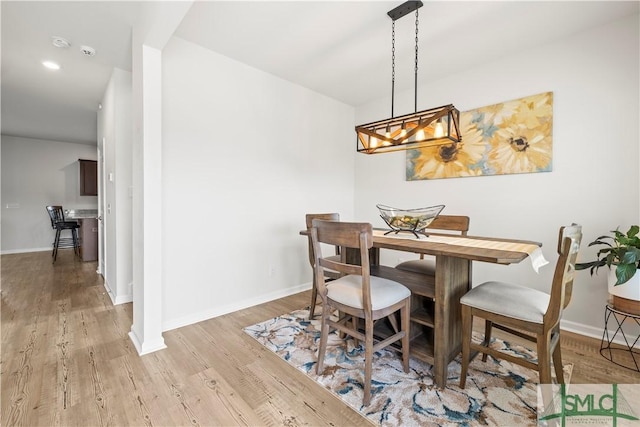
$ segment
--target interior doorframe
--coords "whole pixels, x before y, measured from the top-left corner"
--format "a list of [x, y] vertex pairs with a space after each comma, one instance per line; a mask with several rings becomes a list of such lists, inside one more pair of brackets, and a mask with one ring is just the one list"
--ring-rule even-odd
[[98, 260], [97, 273], [101, 275], [105, 278], [107, 257], [106, 250], [106, 234], [104, 231], [104, 208], [106, 201], [105, 163], [104, 156], [106, 141], [106, 137], [99, 138], [98, 149], [98, 230]]

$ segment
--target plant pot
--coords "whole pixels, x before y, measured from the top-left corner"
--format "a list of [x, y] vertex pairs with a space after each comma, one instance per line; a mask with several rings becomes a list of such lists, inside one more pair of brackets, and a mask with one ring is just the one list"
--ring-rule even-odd
[[611, 268], [608, 277], [608, 287], [609, 293], [612, 297], [612, 304], [615, 309], [629, 314], [640, 315], [640, 273], [636, 272], [630, 280], [623, 284], [615, 286], [616, 281], [615, 268]]

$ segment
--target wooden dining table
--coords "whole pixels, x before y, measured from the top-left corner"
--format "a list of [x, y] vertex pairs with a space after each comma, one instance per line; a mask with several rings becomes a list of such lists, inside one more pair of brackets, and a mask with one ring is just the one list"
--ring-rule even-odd
[[[493, 237], [466, 236], [462, 237], [430, 232], [428, 237], [417, 238], [412, 234], [404, 233], [384, 235], [388, 230], [374, 229], [373, 247], [370, 253], [371, 274], [401, 282], [412, 291], [411, 336], [411, 352], [413, 356], [425, 361], [433, 366], [434, 383], [441, 388], [446, 385], [448, 365], [461, 352], [461, 310], [459, 300], [472, 286], [472, 262], [476, 261], [506, 265], [518, 263], [531, 256], [535, 268], [546, 263], [540, 249], [541, 243], [524, 240], [505, 239]], [[436, 274], [432, 276], [404, 271], [380, 264], [380, 248], [436, 256]], [[347, 251], [348, 262], [357, 263], [354, 251]], [[300, 234], [309, 235], [305, 229]]]

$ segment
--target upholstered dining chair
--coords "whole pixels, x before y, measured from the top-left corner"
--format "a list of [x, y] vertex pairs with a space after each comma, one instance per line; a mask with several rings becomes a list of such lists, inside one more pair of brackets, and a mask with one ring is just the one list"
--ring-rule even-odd
[[[306, 227], [308, 231], [311, 228], [313, 219], [339, 221], [340, 217], [338, 213], [317, 213], [315, 214], [306, 214]], [[312, 281], [312, 292], [309, 313], [309, 319], [313, 319], [315, 315], [315, 309], [317, 302], [317, 289], [315, 275], [314, 273]], [[315, 263], [313, 249], [310, 235], [308, 241], [308, 251], [309, 261], [313, 270]], [[339, 272], [326, 269], [324, 273], [326, 279], [331, 280], [337, 279], [340, 275]], [[337, 245], [335, 248], [335, 255], [328, 258], [338, 261], [340, 259], [340, 249]]]
[[[576, 257], [578, 253], [582, 237], [581, 226], [576, 224], [560, 227], [557, 251], [558, 257], [551, 286], [550, 293], [523, 286], [495, 281], [486, 282], [472, 289], [460, 299], [462, 314], [462, 365], [460, 377], [460, 387], [464, 389], [469, 362], [481, 351], [485, 362], [488, 355], [530, 368], [538, 371], [540, 384], [552, 384], [551, 363], [553, 359], [557, 383], [564, 383], [562, 360], [560, 342], [560, 322], [563, 311], [571, 300]], [[504, 353], [490, 347], [492, 327], [537, 343], [537, 363], [523, 358]], [[472, 341], [473, 317], [485, 318], [485, 332], [483, 341], [479, 344]]]
[[[364, 388], [363, 402], [365, 406], [369, 405], [371, 398], [372, 359], [375, 352], [397, 341], [401, 341], [402, 360], [404, 372], [409, 372], [409, 344], [410, 290], [398, 282], [370, 275], [369, 249], [373, 246], [372, 225], [368, 223], [340, 222], [314, 219], [310, 231], [315, 259], [315, 273], [318, 292], [322, 300], [321, 331], [316, 371], [320, 376], [323, 371], [324, 359], [330, 327], [334, 328], [364, 343], [365, 362], [363, 390]], [[376, 320], [388, 316], [400, 310], [401, 329], [385, 339], [374, 344], [373, 327]], [[323, 257], [321, 244], [335, 245], [344, 248], [353, 248], [360, 253], [360, 265], [347, 264], [345, 250], [343, 250], [339, 261]], [[324, 279], [326, 269], [340, 272], [342, 277], [329, 282]], [[364, 334], [358, 328], [358, 319], [364, 319]], [[335, 320], [331, 316], [337, 310], [339, 318]]]
[[[81, 227], [80, 226], [77, 221], [69, 220], [65, 220], [64, 213], [62, 206], [58, 205], [45, 206], [49, 215], [52, 227], [55, 231], [52, 254], [54, 264], [55, 263], [59, 247], [60, 248], [73, 248], [75, 255], [80, 256], [80, 250], [77, 230]], [[71, 233], [71, 237], [63, 238], [61, 233], [68, 229]]]
[[[425, 231], [429, 230], [437, 233], [443, 231], [448, 232], [445, 234], [454, 234], [450, 232], [459, 232], [461, 236], [466, 236], [469, 229], [470, 218], [468, 216], [446, 215], [439, 215], [431, 222]], [[435, 257], [429, 257], [425, 258], [424, 254], [420, 254], [420, 259], [412, 260], [403, 262], [396, 265], [397, 269], [430, 275], [435, 275]]]

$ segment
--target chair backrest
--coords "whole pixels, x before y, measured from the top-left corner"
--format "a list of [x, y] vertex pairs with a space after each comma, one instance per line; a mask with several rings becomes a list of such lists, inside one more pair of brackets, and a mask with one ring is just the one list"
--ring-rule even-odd
[[[469, 229], [470, 218], [468, 216], [448, 215], [438, 215], [429, 225], [427, 229], [431, 230], [453, 232], [459, 232], [461, 236], [466, 236]], [[424, 259], [425, 255], [420, 253], [420, 259]], [[450, 235], [454, 233], [446, 233]]]
[[426, 229], [436, 230], [451, 231], [455, 231], [460, 232], [461, 235], [467, 235], [469, 228], [470, 219], [468, 216], [446, 215], [438, 215], [429, 225]]
[[[315, 257], [314, 264], [318, 267], [314, 269], [318, 291], [325, 304], [327, 292], [324, 279], [324, 268], [337, 271], [344, 275], [358, 275], [362, 277], [362, 300], [365, 313], [371, 314], [370, 273], [369, 250], [373, 245], [373, 231], [371, 223], [344, 222], [313, 219], [310, 233]], [[323, 257], [321, 243], [347, 248], [353, 248], [358, 250], [360, 255], [360, 264], [348, 264], [344, 255], [339, 261]]]
[[[320, 213], [318, 214], [306, 214], [306, 229], [309, 230], [312, 228], [312, 220], [317, 219], [335, 221], [339, 221], [340, 219], [339, 213]], [[309, 235], [308, 244], [309, 249], [308, 251], [309, 261], [312, 267], [315, 265], [313, 249], [312, 241]], [[335, 255], [339, 254], [339, 247], [336, 247]]]
[[551, 288], [549, 305], [543, 319], [546, 330], [555, 327], [560, 320], [563, 311], [568, 305], [571, 300], [576, 259], [580, 246], [582, 238], [582, 227], [576, 223], [569, 226], [560, 227], [557, 252], [559, 256], [556, 265]]
[[46, 206], [46, 209], [50, 217], [52, 228], [56, 229], [56, 223], [59, 222], [65, 222], [64, 213], [62, 206], [54, 205], [50, 205], [52, 206]]

